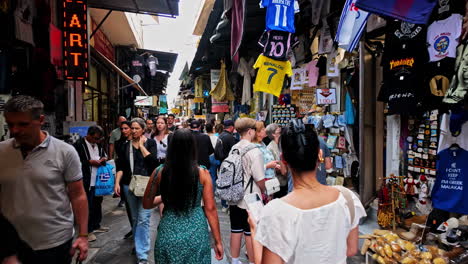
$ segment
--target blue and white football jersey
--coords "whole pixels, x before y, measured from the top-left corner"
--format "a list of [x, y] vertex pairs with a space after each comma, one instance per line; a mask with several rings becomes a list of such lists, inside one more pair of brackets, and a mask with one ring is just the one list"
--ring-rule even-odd
[[285, 31], [287, 32], [294, 33], [295, 31], [294, 18], [295, 12], [297, 9], [297, 3], [295, 6], [295, 0], [261, 0], [261, 6], [267, 8], [266, 23], [266, 31], [273, 30]]

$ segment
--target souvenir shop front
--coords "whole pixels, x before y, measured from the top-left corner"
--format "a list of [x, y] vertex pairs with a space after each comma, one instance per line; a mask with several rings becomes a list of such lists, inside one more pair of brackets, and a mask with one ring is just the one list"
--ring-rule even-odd
[[466, 87], [463, 83], [467, 70], [465, 64], [467, 38], [465, 1], [415, 1], [412, 11], [419, 11], [396, 14], [384, 5], [377, 5], [376, 1], [364, 0], [353, 1], [357, 7], [374, 13], [385, 19], [386, 25], [379, 30], [383, 46], [382, 53], [378, 58], [382, 81], [378, 87], [377, 100], [384, 103], [384, 132], [381, 136], [385, 144], [385, 161], [383, 165], [384, 176], [378, 179], [377, 222], [381, 229], [360, 237], [365, 239], [361, 253], [380, 263], [465, 263], [468, 258], [467, 248], [468, 244], [468, 191], [467, 146], [468, 134], [468, 115]]
[[465, 257], [468, 235], [468, 207], [467, 178], [468, 124], [466, 76], [466, 22], [465, 1], [415, 1], [403, 6], [403, 1], [352, 0], [342, 1], [264, 1], [261, 7], [249, 0], [243, 7], [242, 1], [216, 1], [209, 18], [194, 60], [190, 68], [191, 81], [185, 84], [194, 91], [195, 101], [204, 102], [195, 108], [212, 113], [224, 113], [217, 118], [235, 118], [247, 116], [271, 123], [286, 125], [291, 118], [302, 118], [307, 124], [313, 124], [331, 152], [334, 166], [328, 173], [328, 184], [342, 184], [355, 190], [367, 207], [376, 198], [377, 216], [376, 221], [384, 231], [366, 235], [362, 253], [374, 258], [378, 263], [446, 263], [450, 260], [459, 263]]

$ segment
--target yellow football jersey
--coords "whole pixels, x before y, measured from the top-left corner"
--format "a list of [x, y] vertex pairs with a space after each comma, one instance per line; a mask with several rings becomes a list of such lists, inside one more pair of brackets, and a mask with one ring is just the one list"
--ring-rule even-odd
[[274, 95], [278, 98], [281, 93], [283, 86], [285, 75], [292, 76], [293, 73], [291, 63], [288, 61], [280, 61], [274, 60], [260, 54], [254, 66], [255, 69], [259, 68], [259, 69], [254, 86], [254, 91], [261, 92], [269, 93]]

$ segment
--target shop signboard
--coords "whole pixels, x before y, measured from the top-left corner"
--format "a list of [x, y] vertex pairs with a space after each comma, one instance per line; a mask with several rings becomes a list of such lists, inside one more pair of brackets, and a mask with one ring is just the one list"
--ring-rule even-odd
[[153, 97], [149, 96], [136, 96], [134, 103], [135, 106], [152, 106], [153, 104]]
[[[229, 112], [229, 106], [227, 100], [226, 102], [222, 102], [215, 100], [212, 96], [212, 107], [211, 112], [214, 113], [225, 113]], [[220, 77], [220, 70], [211, 70], [211, 90], [213, 90], [215, 88], [219, 81]]]
[[335, 88], [326, 89], [322, 89], [318, 88], [316, 89], [317, 105], [328, 105], [335, 104], [337, 103], [336, 90]]
[[86, 0], [63, 0], [63, 43], [64, 75], [66, 79], [73, 80], [87, 80], [88, 78], [89, 56], [87, 28], [87, 5]]
[[51, 63], [54, 65], [58, 79], [63, 80], [63, 72], [62, 74], [63, 66], [63, 61], [62, 40], [62, 31], [58, 28], [56, 27], [52, 24], [49, 25], [50, 39], [50, 53]]
[[195, 98], [194, 99], [194, 103], [204, 103], [204, 98], [197, 97]]

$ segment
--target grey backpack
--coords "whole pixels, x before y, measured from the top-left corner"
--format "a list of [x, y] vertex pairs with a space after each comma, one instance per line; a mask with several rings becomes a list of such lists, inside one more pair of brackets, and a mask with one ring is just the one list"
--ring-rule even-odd
[[242, 164], [242, 159], [245, 154], [257, 147], [255, 144], [250, 144], [242, 149], [237, 148], [233, 148], [230, 153], [228, 157], [221, 163], [218, 173], [218, 178], [216, 181], [216, 189], [215, 193], [217, 197], [230, 203], [238, 203], [243, 199], [245, 190], [251, 185], [251, 189], [253, 186], [253, 178], [250, 179], [245, 189], [244, 188], [244, 172]]

